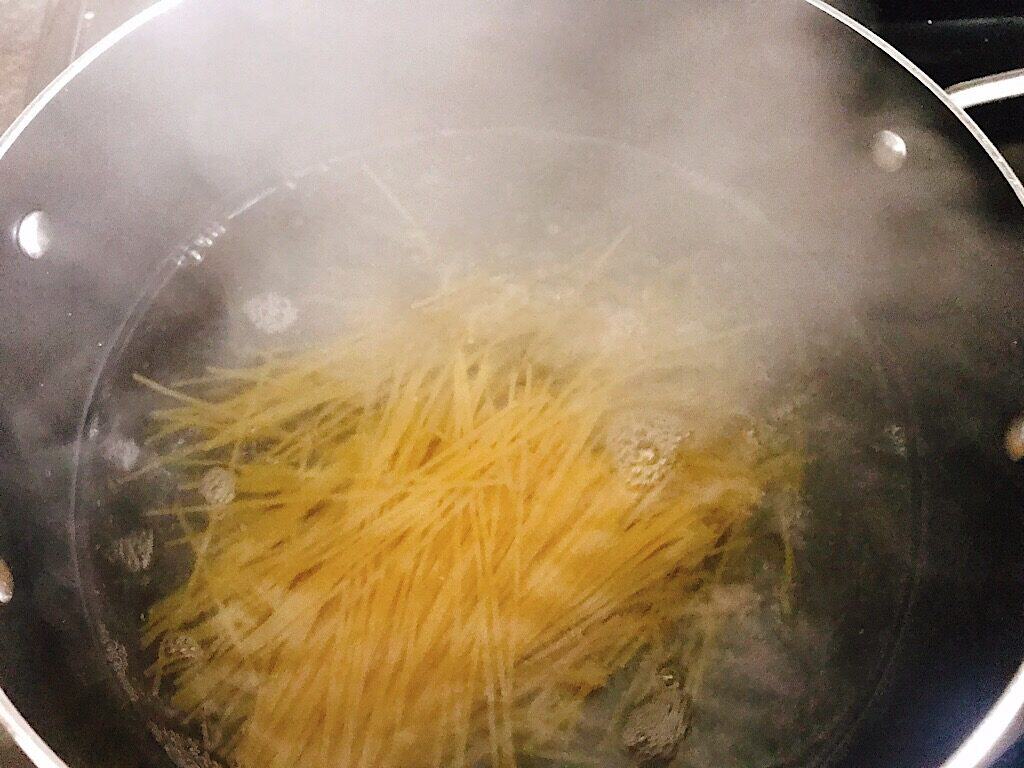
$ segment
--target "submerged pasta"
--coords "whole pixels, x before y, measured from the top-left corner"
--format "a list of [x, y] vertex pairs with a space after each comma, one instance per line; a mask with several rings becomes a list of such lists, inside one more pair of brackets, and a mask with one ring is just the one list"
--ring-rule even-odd
[[800, 457], [762, 449], [749, 418], [726, 412], [687, 430], [686, 413], [635, 396], [637, 365], [625, 370], [619, 351], [585, 341], [588, 314], [577, 305], [528, 305], [493, 280], [468, 280], [381, 326], [348, 335], [312, 350], [273, 355], [237, 369], [212, 369], [204, 379], [173, 389], [139, 378], [175, 404], [154, 413], [156, 442], [186, 441], [158, 461], [192, 477], [193, 501], [153, 513], [176, 515], [196, 561], [185, 583], [154, 605], [148, 615], [145, 642], [161, 650], [150, 674], [170, 681], [172, 705], [189, 717], [216, 720], [223, 735], [217, 750], [242, 766], [272, 768], [514, 765], [521, 755], [559, 755], [570, 749], [586, 700], [644, 651], [670, 642], [721, 552], [730, 547], [768, 487], [799, 483]]

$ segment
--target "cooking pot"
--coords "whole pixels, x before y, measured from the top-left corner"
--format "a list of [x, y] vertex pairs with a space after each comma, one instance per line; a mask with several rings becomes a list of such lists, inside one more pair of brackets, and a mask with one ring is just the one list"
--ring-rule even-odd
[[160, 377], [207, 353], [246, 295], [269, 289], [297, 295], [342, 260], [354, 291], [340, 302], [359, 309], [377, 280], [415, 269], [407, 251], [425, 229], [514, 254], [572, 247], [578, 234], [626, 223], [653, 258], [639, 284], [689, 269], [704, 285], [710, 306], [756, 324], [771, 320], [764, 388], [814, 392], [817, 408], [808, 426], [812, 451], [799, 538], [792, 614], [765, 603], [729, 630], [710, 698], [698, 707], [678, 765], [975, 767], [991, 764], [1024, 730], [1024, 526], [1019, 414], [1024, 408], [1021, 183], [964, 108], [1024, 92], [1024, 75], [1010, 73], [945, 92], [883, 40], [820, 0], [715, 8], [676, 2], [419, 3], [161, 0], [87, 51], [36, 98], [0, 140], [0, 554], [0, 721], [37, 766], [225, 765], [197, 724], [178, 722], [145, 686], [134, 621], [153, 598], [161, 531], [134, 529], [140, 499], [122, 494], [108, 475], [132, 468], [146, 448], [133, 437], [142, 416], [132, 372]]

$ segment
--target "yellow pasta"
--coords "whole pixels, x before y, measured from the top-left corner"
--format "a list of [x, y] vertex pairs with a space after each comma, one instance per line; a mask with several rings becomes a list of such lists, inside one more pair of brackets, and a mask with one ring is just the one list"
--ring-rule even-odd
[[[196, 558], [190, 577], [149, 611], [144, 642], [155, 647], [188, 636], [196, 652], [171, 658], [159, 653], [150, 673], [170, 681], [172, 705], [191, 718], [216, 718], [225, 737], [218, 751], [247, 768], [433, 768], [474, 765], [513, 766], [521, 754], [562, 755], [570, 751], [584, 702], [642, 651], [662, 643], [685, 620], [689, 602], [769, 486], [799, 483], [800, 457], [765, 456], [743, 417], [710, 419], [715, 426], [660, 448], [630, 437], [625, 453], [612, 431], [632, 376], [613, 355], [559, 343], [559, 334], [580, 327], [580, 318], [552, 309], [496, 308], [494, 282], [470, 280], [398, 317], [390, 328], [351, 334], [310, 351], [276, 354], [239, 369], [219, 368], [180, 389], [138, 379], [172, 404], [153, 413], [155, 444], [186, 435], [187, 443], [154, 463], [172, 465], [189, 478], [179, 507], [150, 513], [176, 515]], [[224, 503], [205, 503], [198, 490], [211, 466], [233, 473], [232, 497]], [[654, 479], [638, 488], [635, 477]]]

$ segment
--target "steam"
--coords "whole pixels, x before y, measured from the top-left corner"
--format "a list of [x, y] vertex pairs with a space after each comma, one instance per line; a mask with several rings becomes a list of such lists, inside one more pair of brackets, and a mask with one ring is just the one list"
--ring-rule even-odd
[[[276, 75], [249, 88], [282, 88], [279, 100], [243, 92], [241, 113], [228, 120], [211, 105], [193, 111], [190, 135], [198, 157], [230, 155], [234, 147], [254, 145], [281, 179], [337, 155], [340, 184], [328, 192], [354, 198], [334, 225], [322, 221], [321, 247], [307, 254], [286, 244], [260, 258], [269, 272], [252, 276], [251, 297], [280, 285], [326, 284], [349, 314], [361, 315], [391, 298], [400, 270], [409, 273], [432, 263], [441, 280], [482, 261], [515, 272], [523, 258], [546, 253], [554, 261], [630, 227], [624, 251], [649, 253], [651, 277], [684, 263], [719, 312], [758, 321], [783, 317], [819, 329], [909, 287], [904, 266], [946, 256], [929, 276], [936, 285], [911, 287], [947, 295], [963, 293], [965, 252], [988, 249], [991, 235], [972, 211], [978, 193], [961, 161], [927, 123], [936, 105], [870, 45], [804, 2], [588, 4], [585, 12], [571, 2], [478, 8], [468, 4], [380, 6], [350, 9], [339, 23], [290, 19], [282, 28], [296, 61], [312, 60], [326, 76], [291, 65], [325, 104], [308, 112]], [[872, 138], [881, 130], [892, 130], [908, 142], [911, 161], [897, 173], [885, 173], [871, 159]], [[268, 126], [292, 126], [310, 141], [272, 141]], [[280, 20], [271, 14], [258, 34], [282, 33]], [[535, 238], [527, 244], [521, 232], [576, 234]]]
[[[973, 312], [982, 324], [999, 326], [991, 311], [1001, 271], [976, 255], [1001, 252], [1001, 237], [978, 212], [985, 192], [956, 143], [956, 124], [920, 86], [873, 47], [810, 6], [795, 2], [530, 4], [446, 14], [403, 7], [403, 18], [385, 16], [402, 48], [369, 33], [360, 54], [389, 51], [403, 98], [394, 101], [390, 81], [372, 86], [357, 77], [347, 86], [382, 119], [373, 147], [333, 163], [339, 193], [351, 195], [343, 220], [326, 223], [309, 261], [288, 260], [286, 278], [259, 275], [255, 283], [314, 282], [335, 300], [307, 303], [302, 314], [326, 330], [358, 321], [371, 326], [389, 311], [477, 269], [509, 279], [549, 268], [552, 292], [573, 290], [556, 282], [559, 262], [624, 236], [605, 275], [609, 314], [632, 339], [641, 331], [697, 337], [732, 327], [750, 330], [721, 345], [722, 369], [713, 386], [752, 406], [781, 376], [800, 381], [807, 368], [826, 367], [832, 378], [817, 393], [834, 408], [809, 416], [815, 449], [845, 469], [849, 485], [813, 500], [799, 553], [797, 617], [786, 617], [769, 591], [731, 612], [701, 699], [686, 757], [694, 767], [765, 763], [789, 749], [794, 760], [837, 739], [864, 708], [894, 647], [920, 562], [921, 524], [904, 482], [909, 470], [905, 444], [894, 448], [892, 435], [906, 432], [907, 404], [894, 399], [845, 400], [830, 389], [854, 389], [878, 370], [866, 333], [894, 344], [908, 369], [935, 370], [937, 388], [949, 392], [961, 385], [950, 371], [929, 365], [952, 340], [967, 339], [956, 312]], [[827, 561], [856, 558], [860, 544], [877, 572], [863, 599]], [[879, 131], [891, 131], [908, 143], [909, 162], [891, 173], [877, 164], [871, 145]], [[984, 350], [956, 349], [969, 377], [980, 368]], [[644, 299], [668, 286], [677, 301], [670, 307]], [[881, 315], [896, 320], [865, 330], [866, 320]], [[877, 469], [885, 461], [899, 466], [895, 479]], [[885, 391], [885, 375], [876, 375], [868, 386]], [[977, 415], [961, 410], [967, 425], [979, 423]], [[938, 307], [935, 323], [920, 322]], [[267, 268], [280, 277], [280, 260]]]

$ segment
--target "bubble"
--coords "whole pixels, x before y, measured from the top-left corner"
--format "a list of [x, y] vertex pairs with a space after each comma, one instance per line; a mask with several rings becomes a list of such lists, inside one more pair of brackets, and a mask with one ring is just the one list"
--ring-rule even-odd
[[[111, 435], [104, 442], [102, 453], [105, 459], [118, 469], [126, 472], [133, 469], [141, 456], [141, 449], [134, 440], [116, 435]], [[92, 427], [89, 436], [93, 435]]]
[[150, 529], [142, 529], [120, 538], [113, 542], [109, 548], [107, 554], [109, 560], [124, 567], [129, 573], [138, 574], [148, 569], [151, 563], [154, 550], [154, 532]]
[[669, 760], [675, 756], [680, 743], [685, 737], [689, 729], [692, 708], [688, 696], [676, 685], [666, 685], [646, 701], [632, 710], [623, 725], [622, 738], [623, 744], [637, 759], [642, 764]]
[[162, 727], [154, 723], [149, 723], [149, 729], [154, 738], [164, 749], [169, 759], [179, 768], [221, 768], [221, 764], [212, 758], [200, 742], [176, 732]]
[[908, 453], [906, 431], [902, 425], [894, 424], [888, 425], [885, 429], [885, 433], [892, 447], [899, 456], [906, 457]]
[[203, 476], [199, 485], [199, 494], [212, 506], [224, 506], [234, 501], [236, 490], [235, 475], [227, 468], [215, 467], [207, 471]]
[[129, 672], [128, 655], [126, 646], [111, 637], [104, 626], [100, 628], [102, 650], [103, 648], [104, 658], [127, 693], [130, 700], [134, 702], [138, 700], [138, 694], [133, 687], [129, 678]]
[[663, 480], [684, 437], [681, 422], [671, 414], [655, 412], [626, 413], [613, 420], [608, 429], [606, 443], [617, 468], [629, 486], [635, 489], [650, 488]]
[[662, 683], [667, 687], [673, 687], [679, 685], [680, 681], [678, 673], [672, 667], [664, 667], [658, 670], [658, 676]]
[[202, 654], [200, 646], [191, 635], [182, 634], [178, 635], [169, 635], [164, 637], [160, 645], [160, 654], [165, 660], [176, 661], [184, 661], [198, 659]]
[[290, 299], [274, 292], [269, 292], [252, 297], [245, 303], [244, 308], [245, 315], [258, 330], [268, 334], [279, 334], [291, 327], [296, 321], [298, 317], [298, 311]]

